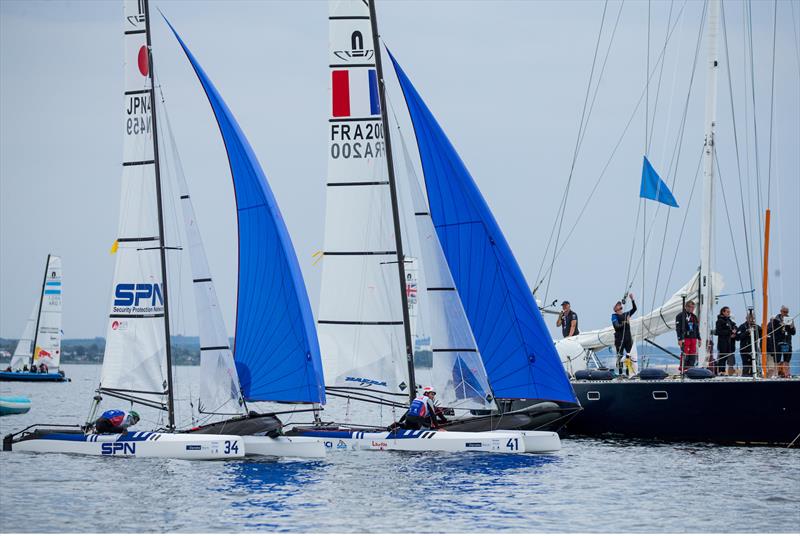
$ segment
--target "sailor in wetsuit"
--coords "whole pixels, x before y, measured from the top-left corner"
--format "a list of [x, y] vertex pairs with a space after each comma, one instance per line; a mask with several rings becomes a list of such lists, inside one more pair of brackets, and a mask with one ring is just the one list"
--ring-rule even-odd
[[631, 354], [633, 343], [630, 325], [630, 318], [637, 310], [637, 308], [633, 294], [628, 293], [631, 300], [632, 308], [628, 311], [623, 313], [623, 302], [617, 302], [614, 307], [614, 312], [611, 317], [614, 333], [614, 343], [617, 355], [617, 364], [618, 374], [621, 376], [627, 372], [629, 375], [633, 373], [633, 366]]
[[439, 425], [448, 422], [441, 410], [434, 405], [434, 401], [436, 393], [433, 387], [424, 387], [422, 396], [415, 398], [410, 405], [409, 409], [400, 421], [400, 424], [403, 428], [417, 430], [421, 428], [437, 428]]
[[140, 419], [139, 414], [135, 411], [126, 412], [114, 409], [105, 411], [95, 422], [95, 429], [98, 434], [119, 434], [126, 433], [129, 427], [138, 423]]

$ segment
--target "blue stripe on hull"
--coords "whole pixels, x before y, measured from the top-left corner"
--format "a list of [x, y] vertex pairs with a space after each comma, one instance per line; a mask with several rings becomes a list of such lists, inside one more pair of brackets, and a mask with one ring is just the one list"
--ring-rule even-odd
[[66, 378], [60, 374], [56, 373], [35, 373], [18, 371], [12, 372], [0, 371], [0, 381], [43, 381], [54, 382], [66, 381]]

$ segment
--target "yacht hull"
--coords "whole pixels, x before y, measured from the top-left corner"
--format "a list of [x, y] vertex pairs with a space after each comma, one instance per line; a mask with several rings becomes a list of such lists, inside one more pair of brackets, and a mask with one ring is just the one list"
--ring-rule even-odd
[[670, 441], [696, 441], [735, 444], [788, 445], [800, 436], [800, 378], [786, 379], [717, 378], [703, 380], [677, 379], [652, 380], [573, 381], [572, 385], [584, 409], [566, 427], [568, 433], [591, 436], [613, 435], [626, 437]]

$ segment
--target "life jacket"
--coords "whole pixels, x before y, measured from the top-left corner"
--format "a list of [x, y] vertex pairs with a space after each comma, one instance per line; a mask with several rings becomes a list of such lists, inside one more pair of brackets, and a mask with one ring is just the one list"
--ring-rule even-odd
[[413, 400], [409, 407], [407, 415], [410, 416], [426, 417], [428, 414], [428, 398], [424, 396], [420, 396]]
[[127, 412], [120, 410], [112, 409], [114, 410], [108, 410], [103, 413], [100, 418], [109, 420], [113, 426], [118, 426], [126, 427], [131, 425], [131, 419]]

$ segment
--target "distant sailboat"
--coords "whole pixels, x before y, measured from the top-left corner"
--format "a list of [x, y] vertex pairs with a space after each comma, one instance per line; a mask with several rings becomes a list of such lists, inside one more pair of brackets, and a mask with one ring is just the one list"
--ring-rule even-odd
[[[48, 254], [40, 293], [14, 352], [10, 365], [11, 371], [0, 371], [0, 381], [34, 381], [59, 382], [68, 380], [60, 369], [61, 345], [62, 278], [61, 257]], [[48, 372], [38, 372], [43, 364]]]

